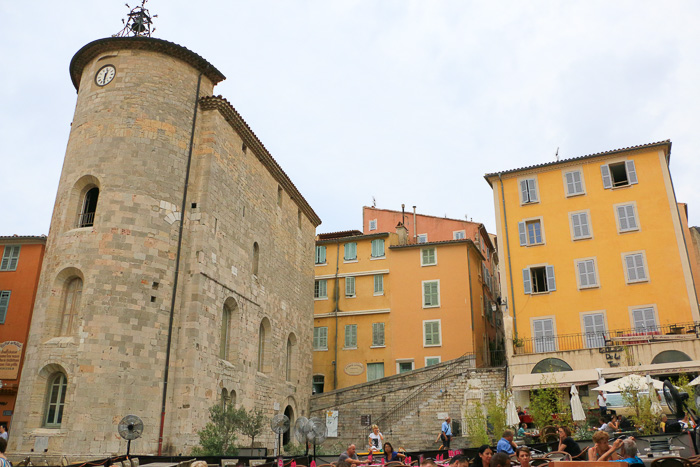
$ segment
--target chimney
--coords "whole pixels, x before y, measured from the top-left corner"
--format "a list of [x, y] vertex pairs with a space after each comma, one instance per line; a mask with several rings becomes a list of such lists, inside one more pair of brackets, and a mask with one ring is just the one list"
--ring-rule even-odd
[[400, 245], [406, 245], [408, 242], [408, 230], [404, 225], [403, 223], [399, 222], [396, 227], [396, 232], [398, 236], [399, 244]]

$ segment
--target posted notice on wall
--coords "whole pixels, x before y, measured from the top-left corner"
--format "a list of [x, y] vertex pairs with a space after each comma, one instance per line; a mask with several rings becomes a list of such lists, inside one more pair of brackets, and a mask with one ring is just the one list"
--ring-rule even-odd
[[18, 379], [18, 376], [23, 344], [16, 341], [7, 341], [0, 343], [0, 380], [11, 380]]

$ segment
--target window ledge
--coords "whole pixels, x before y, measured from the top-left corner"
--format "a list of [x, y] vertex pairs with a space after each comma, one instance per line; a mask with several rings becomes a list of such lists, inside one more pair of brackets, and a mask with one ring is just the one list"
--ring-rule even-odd
[[344, 347], [340, 350], [357, 350], [357, 349], [356, 345], [355, 347]]
[[579, 290], [585, 290], [596, 289], [600, 288], [600, 285], [598, 284], [594, 285], [588, 286], [579, 286]]
[[423, 305], [423, 309], [440, 308], [440, 307], [439, 303], [438, 305]]
[[424, 344], [424, 348], [431, 347], [441, 347], [441, 344]]
[[370, 257], [370, 260], [382, 260], [386, 259], [386, 256], [383, 256], [379, 257]]
[[521, 202], [521, 206], [534, 205], [538, 204], [541, 202], [539, 201], [530, 201], [528, 202]]
[[625, 185], [613, 186], [611, 188], [612, 190], [628, 188], [629, 187], [633, 185], [629, 183]]
[[358, 261], [358, 259], [346, 260], [344, 259], [343, 263], [357, 263]]
[[428, 264], [421, 264], [421, 268], [422, 267], [437, 266], [437, 263], [430, 263]]
[[546, 295], [551, 293], [553, 291], [544, 291], [542, 292], [531, 292], [530, 296], [531, 295]]
[[642, 279], [644, 280], [629, 281], [628, 279], [627, 284], [628, 285], [630, 285], [644, 283], [648, 283], [649, 281], [649, 279]]
[[532, 247], [543, 246], [546, 244], [543, 242], [539, 243], [527, 244], [523, 246], [529, 247]]
[[324, 348], [320, 349], [313, 349], [314, 352], [327, 351], [328, 351], [328, 348]]
[[315, 266], [327, 266], [327, 263], [315, 263]]
[[314, 299], [315, 301], [319, 301], [328, 300], [328, 297], [315, 297]]
[[384, 295], [383, 291], [382, 293], [374, 293], [373, 296], [384, 296]]
[[356, 295], [345, 295], [345, 298], [348, 299], [352, 299], [356, 298]]
[[44, 427], [35, 429], [31, 431], [30, 436], [55, 436], [59, 435], [68, 434], [66, 431], [62, 431], [60, 426], [56, 427]]
[[373, 345], [369, 347], [372, 349], [385, 348], [386, 348], [386, 345]]
[[619, 229], [618, 234], [622, 234], [634, 232], [637, 232], [641, 229], [637, 228], [634, 228], [636, 229], [620, 230]]
[[582, 237], [572, 238], [572, 241], [576, 241], [587, 240], [594, 238], [591, 236], [585, 236], [587, 237]]
[[586, 195], [586, 192], [582, 192], [580, 193], [567, 194], [566, 197], [567, 198], [571, 198], [575, 197], [582, 196]]

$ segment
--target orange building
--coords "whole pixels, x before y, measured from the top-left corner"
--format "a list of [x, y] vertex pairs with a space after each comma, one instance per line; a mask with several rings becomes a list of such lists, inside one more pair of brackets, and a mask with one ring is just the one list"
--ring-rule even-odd
[[25, 350], [45, 247], [46, 236], [0, 236], [0, 249], [2, 256], [0, 267], [0, 381], [3, 385], [0, 389], [0, 423], [10, 431], [13, 412], [18, 389]]
[[[472, 353], [475, 367], [498, 364], [502, 358], [503, 337], [498, 331], [501, 326], [498, 314], [494, 312], [499, 291], [497, 276], [493, 274], [497, 257], [489, 235], [481, 224], [416, 214], [422, 233], [428, 235], [415, 242], [408, 229], [401, 225], [401, 212], [365, 208], [365, 219], [374, 221], [369, 232], [368, 221], [364, 233], [357, 231], [338, 232], [318, 235], [316, 245], [316, 267], [313, 378], [316, 393], [345, 387], [451, 360]], [[454, 231], [461, 232], [454, 238]]]

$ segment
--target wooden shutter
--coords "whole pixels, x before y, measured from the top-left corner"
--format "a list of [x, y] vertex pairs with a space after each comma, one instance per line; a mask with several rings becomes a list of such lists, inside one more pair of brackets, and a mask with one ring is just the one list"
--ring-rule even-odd
[[608, 189], [612, 188], [612, 180], [609, 167], [608, 165], [601, 165], [601, 171], [604, 189]]
[[625, 231], [630, 229], [627, 218], [627, 215], [626, 206], [618, 206], [617, 209], [618, 217], [620, 228], [621, 231]]
[[372, 338], [373, 346], [381, 346], [385, 345], [384, 334], [384, 327], [385, 323], [373, 323], [373, 333]]
[[524, 293], [527, 294], [531, 294], [531, 276], [530, 269], [525, 267], [522, 271], [523, 275]]
[[556, 285], [554, 273], [554, 267], [550, 265], [551, 266], [546, 266], [547, 288], [548, 291], [555, 291], [556, 289]]
[[638, 182], [635, 166], [635, 164], [633, 160], [627, 160], [625, 163], [626, 170], [627, 174], [628, 183], [631, 184], [637, 184]]
[[521, 203], [525, 203], [529, 202], [529, 193], [527, 180], [523, 180], [520, 182], [521, 194]]
[[9, 309], [9, 304], [11, 293], [11, 291], [0, 291], [0, 324], [4, 323], [6, 318], [8, 307]]
[[527, 240], [526, 227], [525, 222], [520, 222], [519, 221], [518, 226], [520, 241], [520, 245], [522, 246], [526, 246], [527, 244]]
[[634, 263], [634, 267], [636, 272], [636, 276], [638, 280], [642, 280], [647, 279], [646, 275], [646, 271], [644, 266], [643, 255], [641, 254], [634, 254], [633, 257]]
[[348, 296], [354, 296], [355, 294], [355, 278], [353, 277], [346, 277], [345, 280], [345, 284], [346, 288], [345, 295]]
[[535, 179], [531, 179], [527, 181], [529, 192], [529, 201], [531, 202], [535, 202], [538, 200], [537, 195], [536, 183]]
[[567, 193], [568, 195], [575, 194], [576, 192], [574, 177], [575, 172], [566, 172], [565, 175], [567, 187]]
[[628, 279], [630, 281], [634, 281], [638, 280], [637, 274], [635, 266], [635, 262], [634, 255], [628, 255], [624, 257], [627, 271]]
[[637, 225], [634, 207], [635, 206], [630, 204], [630, 205], [623, 206], [624, 210], [626, 214], [626, 219], [628, 227], [629, 230], [637, 229]]
[[579, 214], [572, 214], [572, 222], [573, 234], [574, 238], [580, 238], [584, 235], [583, 234], [581, 223], [581, 215]]

